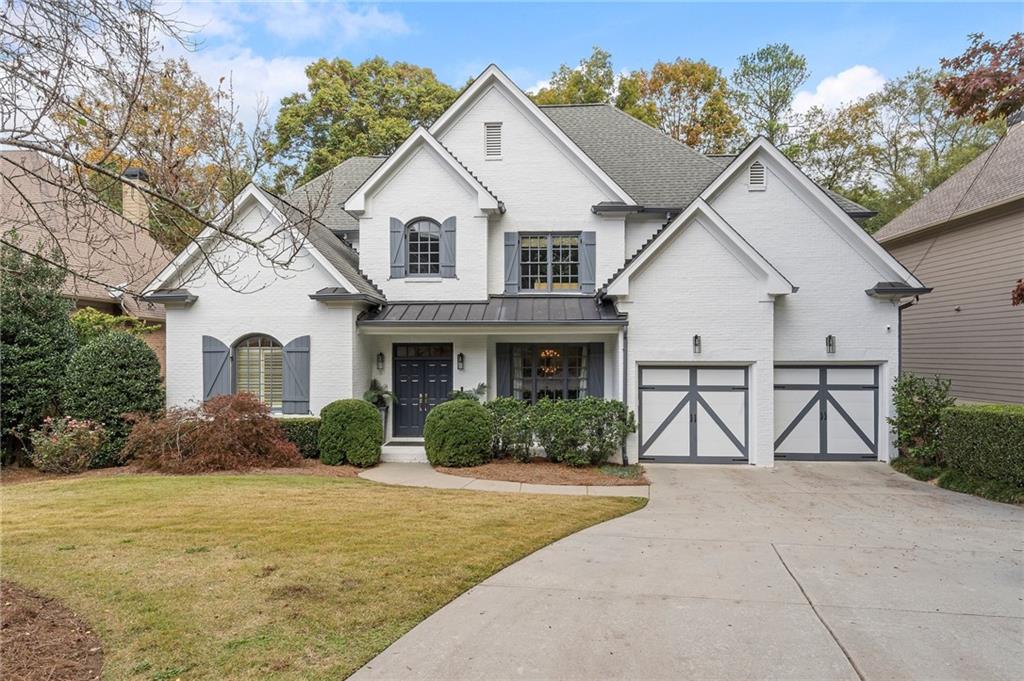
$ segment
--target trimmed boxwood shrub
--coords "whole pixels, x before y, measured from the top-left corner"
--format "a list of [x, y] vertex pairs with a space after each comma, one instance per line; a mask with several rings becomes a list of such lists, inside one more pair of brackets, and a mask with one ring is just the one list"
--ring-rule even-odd
[[530, 405], [524, 401], [509, 397], [501, 397], [489, 402], [484, 405], [490, 413], [494, 427], [494, 437], [492, 441], [492, 452], [495, 456], [502, 457], [510, 456], [521, 462], [529, 461], [534, 438], [530, 420]]
[[383, 429], [379, 410], [367, 401], [356, 399], [342, 399], [329, 404], [321, 409], [318, 442], [320, 461], [330, 465], [338, 465], [346, 462], [359, 467], [369, 467], [379, 463], [383, 438]]
[[301, 455], [306, 458], [319, 458], [319, 449], [318, 442], [320, 426], [320, 417], [298, 417], [296, 418], [279, 418], [279, 423], [287, 439], [296, 445]]
[[430, 464], [437, 466], [460, 467], [481, 465], [489, 459], [494, 431], [491, 415], [485, 407], [473, 400], [452, 400], [434, 407], [428, 414], [425, 422], [424, 435], [426, 453]]
[[632, 413], [622, 402], [591, 397], [578, 400], [541, 400], [531, 409], [531, 424], [538, 441], [550, 460], [574, 466], [598, 465], [606, 462], [620, 447], [627, 433], [635, 431], [635, 420]]
[[121, 449], [132, 425], [125, 417], [130, 414], [156, 414], [164, 408], [164, 397], [158, 360], [152, 349], [140, 337], [124, 332], [112, 332], [96, 338], [77, 350], [70, 360], [65, 377], [62, 399], [65, 413], [71, 417], [96, 421], [104, 425], [108, 438], [90, 464], [95, 467], [122, 464]]
[[942, 416], [941, 445], [945, 465], [969, 475], [1003, 482], [1024, 489], [1024, 405], [958, 405], [945, 410]]

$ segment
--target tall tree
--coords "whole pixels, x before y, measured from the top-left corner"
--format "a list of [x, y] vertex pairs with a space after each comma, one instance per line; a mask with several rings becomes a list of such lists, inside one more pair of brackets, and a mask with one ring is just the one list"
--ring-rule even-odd
[[457, 94], [454, 89], [438, 80], [432, 70], [403, 62], [390, 63], [379, 56], [356, 65], [344, 59], [320, 59], [307, 66], [308, 92], [292, 94], [282, 99], [270, 152], [279, 169], [275, 179], [279, 189], [307, 181], [353, 156], [390, 154], [419, 126], [429, 126], [454, 100]]
[[869, 136], [871, 110], [861, 102], [833, 111], [820, 107], [813, 107], [802, 117], [801, 124], [802, 134], [800, 142], [789, 146], [785, 151], [805, 172], [825, 188], [838, 191], [849, 187], [866, 184], [870, 179], [868, 160], [869, 151], [864, 142]]
[[[202, 151], [225, 182], [215, 190], [209, 181], [193, 194], [180, 187], [143, 185], [121, 175], [121, 164], [161, 159], [159, 151], [180, 132], [175, 125], [186, 119], [192, 128], [193, 87], [178, 92], [186, 101], [174, 102], [175, 92], [155, 100], [170, 109], [167, 120], [160, 119], [164, 112], [150, 110], [146, 93], [167, 91], [156, 82], [164, 75], [161, 53], [168, 45], [190, 46], [188, 32], [157, 0], [21, 0], [5, 3], [0, 19], [0, 147], [26, 153], [4, 154], [5, 169], [0, 181], [4, 226], [23, 228], [22, 232], [46, 234], [45, 242], [57, 246], [57, 253], [30, 252], [65, 268], [66, 274], [107, 286], [113, 282], [97, 281], [74, 267], [77, 244], [88, 243], [93, 260], [123, 260], [126, 244], [143, 231], [159, 238], [162, 231], [176, 234], [208, 256], [213, 245], [193, 238], [200, 227], [217, 232], [238, 247], [258, 251], [269, 265], [287, 267], [302, 249], [301, 242], [282, 249], [277, 229], [241, 235], [224, 227], [233, 217], [227, 213], [224, 223], [210, 220], [211, 207], [234, 193], [251, 176], [252, 168], [235, 168], [222, 160], [232, 158], [242, 132], [228, 86], [217, 104], [223, 114], [204, 121], [203, 139], [218, 147]], [[174, 224], [151, 225], [111, 219], [108, 203], [127, 188], [134, 190], [157, 215], [174, 216]], [[231, 265], [221, 256], [207, 259], [210, 268], [228, 287], [239, 283]], [[9, 248], [28, 252], [31, 247], [11, 241], [4, 232], [0, 241]], [[152, 268], [165, 257], [164, 252], [152, 254]], [[160, 131], [141, 133], [156, 121]], [[97, 107], [96, 94], [112, 107]], [[130, 266], [141, 270], [148, 265], [135, 260]], [[142, 292], [129, 287], [124, 294], [132, 297]], [[70, 247], [66, 235], [72, 230], [76, 241]], [[185, 146], [174, 142], [172, 147], [185, 154]], [[24, 191], [26, 181], [32, 183], [32, 192]], [[179, 67], [172, 80], [183, 74]], [[109, 186], [96, 187], [99, 179]], [[58, 210], [61, 220], [51, 219]]]
[[615, 76], [611, 62], [611, 54], [595, 45], [590, 56], [581, 60], [576, 68], [563, 64], [552, 75], [547, 86], [541, 89], [532, 97], [538, 105], [570, 104], [609, 103], [612, 99], [615, 88]]
[[753, 53], [741, 56], [732, 76], [732, 83], [736, 104], [749, 131], [766, 137], [774, 144], [780, 146], [788, 143], [792, 104], [797, 91], [810, 76], [805, 57], [796, 53], [785, 43], [768, 44]]
[[1024, 108], [1024, 33], [1013, 33], [1003, 44], [986, 40], [981, 33], [970, 34], [971, 45], [959, 56], [940, 60], [941, 67], [952, 72], [936, 80], [936, 90], [948, 100], [951, 113], [958, 117], [967, 116], [980, 123], [996, 118], [1006, 117]]
[[660, 128], [674, 138], [706, 153], [722, 153], [733, 147], [742, 131], [740, 119], [730, 106], [730, 92], [726, 80], [719, 69], [705, 62], [679, 58], [672, 62], [657, 62], [650, 71], [638, 70], [624, 77], [619, 87], [635, 88], [636, 96], [632, 107], [651, 107], [656, 112]]

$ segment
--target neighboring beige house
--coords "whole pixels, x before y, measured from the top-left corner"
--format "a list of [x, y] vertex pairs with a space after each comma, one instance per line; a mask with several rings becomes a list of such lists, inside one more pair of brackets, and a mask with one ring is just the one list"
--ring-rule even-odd
[[923, 376], [939, 375], [952, 380], [952, 392], [959, 400], [977, 402], [1024, 403], [1024, 306], [1011, 306], [1011, 292], [1024, 274], [1024, 114], [1011, 118], [1007, 135], [876, 233], [876, 239], [934, 291], [902, 312], [902, 369]]
[[[148, 207], [140, 192], [125, 185], [124, 217], [91, 200], [84, 201], [67, 189], [68, 184], [56, 175], [61, 171], [37, 152], [14, 150], [0, 151], [0, 231], [17, 230], [20, 247], [37, 252], [52, 252], [56, 248], [68, 261], [68, 269], [83, 276], [68, 275], [61, 292], [79, 308], [91, 307], [113, 315], [128, 315], [160, 327], [143, 337], [159, 357], [162, 373], [165, 365], [165, 313], [162, 305], [146, 302], [135, 296], [173, 257], [144, 230], [137, 227], [148, 219]], [[138, 171], [126, 171], [134, 181], [145, 181]]]

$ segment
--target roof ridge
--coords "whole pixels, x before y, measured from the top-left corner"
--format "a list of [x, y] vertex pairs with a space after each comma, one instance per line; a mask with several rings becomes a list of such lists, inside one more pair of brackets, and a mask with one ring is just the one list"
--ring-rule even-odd
[[688, 145], [676, 139], [662, 130], [629, 114], [616, 106], [606, 105], [627, 119], [635, 123], [650, 129], [654, 131], [666, 139], [679, 146], [691, 153], [704, 159], [710, 160], [708, 156]]
[[538, 108], [559, 108], [582, 107], [599, 107], [603, 106], [608, 107], [614, 107], [614, 105], [609, 102], [592, 102], [590, 103], [570, 103], [548, 104], [537, 104]]

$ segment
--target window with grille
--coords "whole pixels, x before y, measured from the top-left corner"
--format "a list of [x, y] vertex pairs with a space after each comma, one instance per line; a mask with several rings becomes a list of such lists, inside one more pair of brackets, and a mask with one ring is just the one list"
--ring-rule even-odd
[[485, 125], [485, 157], [493, 160], [500, 159], [502, 155], [502, 122], [488, 122], [483, 125]]
[[766, 169], [760, 161], [756, 161], [750, 165], [749, 169], [748, 190], [755, 191], [764, 190], [766, 186]]
[[407, 251], [407, 275], [412, 276], [440, 276], [440, 251], [441, 225], [431, 220], [419, 220], [408, 225], [406, 229]]
[[251, 393], [257, 397], [273, 411], [282, 409], [283, 391], [283, 348], [278, 342], [268, 336], [251, 336], [235, 346], [235, 391]]
[[587, 396], [587, 346], [578, 344], [556, 344], [546, 345], [524, 344], [512, 346], [512, 393], [514, 397], [532, 403], [542, 399], [577, 399]]
[[520, 292], [573, 291], [580, 289], [580, 234], [523, 234], [520, 238]]

